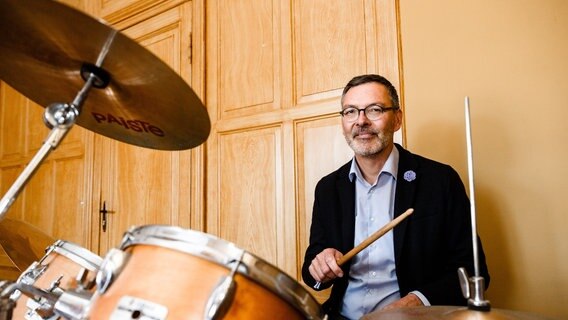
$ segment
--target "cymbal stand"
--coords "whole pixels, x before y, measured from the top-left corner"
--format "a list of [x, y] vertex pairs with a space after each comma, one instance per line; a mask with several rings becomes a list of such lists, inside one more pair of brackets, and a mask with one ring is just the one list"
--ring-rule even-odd
[[468, 276], [467, 271], [463, 267], [458, 269], [458, 274], [460, 281], [461, 288], [463, 296], [468, 300], [468, 308], [474, 310], [485, 311], [489, 311], [491, 307], [489, 301], [484, 299], [485, 286], [485, 282], [484, 278], [480, 276], [479, 268], [478, 247], [476, 224], [476, 219], [475, 198], [473, 178], [473, 165], [472, 146], [469, 103], [469, 97], [465, 96], [466, 137], [468, 158], [468, 169], [471, 213], [472, 235], [473, 246], [474, 270], [475, 274], [471, 277]]
[[0, 221], [2, 221], [7, 211], [16, 199], [18, 195], [42, 162], [49, 154], [53, 150], [57, 147], [73, 125], [80, 114], [81, 108], [89, 92], [92, 87], [103, 88], [108, 85], [110, 78], [109, 74], [103, 69], [97, 66], [85, 63], [82, 67], [81, 71], [81, 75], [86, 82], [74, 99], [72, 103], [54, 103], [46, 107], [44, 114], [44, 121], [47, 127], [51, 129], [44, 143], [0, 201]]

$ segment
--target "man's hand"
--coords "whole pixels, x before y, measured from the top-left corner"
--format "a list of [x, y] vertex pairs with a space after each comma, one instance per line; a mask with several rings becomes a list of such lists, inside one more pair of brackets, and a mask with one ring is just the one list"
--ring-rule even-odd
[[409, 293], [409, 294], [402, 298], [390, 304], [383, 308], [383, 310], [386, 310], [400, 308], [408, 307], [423, 306], [423, 304], [421, 300], [415, 294]]
[[344, 255], [339, 251], [332, 248], [327, 248], [317, 255], [312, 261], [309, 267], [309, 271], [313, 278], [317, 281], [323, 283], [338, 277], [342, 277], [343, 273], [342, 269], [338, 266], [337, 261]]

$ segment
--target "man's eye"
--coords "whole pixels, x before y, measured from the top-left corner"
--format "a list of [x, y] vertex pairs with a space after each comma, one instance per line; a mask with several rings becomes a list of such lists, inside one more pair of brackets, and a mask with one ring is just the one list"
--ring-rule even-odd
[[379, 106], [372, 106], [374, 107], [369, 107], [367, 110], [368, 114], [369, 113], [379, 114], [383, 112], [383, 109]]
[[351, 108], [347, 109], [346, 108], [343, 112], [344, 115], [351, 115], [355, 113], [355, 109]]

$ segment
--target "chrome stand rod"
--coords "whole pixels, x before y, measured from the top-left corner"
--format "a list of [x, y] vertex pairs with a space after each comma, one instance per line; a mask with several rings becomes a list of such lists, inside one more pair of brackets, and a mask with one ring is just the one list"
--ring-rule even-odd
[[475, 193], [474, 180], [473, 159], [472, 142], [471, 129], [470, 112], [469, 101], [469, 97], [465, 96], [465, 107], [466, 129], [467, 154], [468, 156], [468, 171], [469, 183], [471, 215], [473, 250], [475, 277], [480, 277], [479, 267], [478, 250], [476, 220]]
[[52, 150], [56, 149], [62, 140], [73, 125], [79, 115], [79, 111], [87, 96], [94, 82], [97, 78], [94, 74], [90, 74], [82, 89], [79, 92], [71, 104], [53, 104], [47, 107], [44, 114], [44, 118], [47, 126], [52, 128], [46, 139], [40, 148], [0, 201], [0, 221], [2, 221], [5, 215], [19, 194], [30, 179], [37, 170], [40, 164], [45, 160]]

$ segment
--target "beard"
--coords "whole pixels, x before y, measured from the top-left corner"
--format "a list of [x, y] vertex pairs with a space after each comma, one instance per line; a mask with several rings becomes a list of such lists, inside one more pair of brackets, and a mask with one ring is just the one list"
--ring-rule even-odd
[[[346, 141], [356, 155], [367, 157], [377, 155], [387, 148], [393, 139], [393, 132], [390, 130], [379, 131], [370, 127], [364, 127], [354, 126], [350, 132], [344, 132], [344, 136]], [[372, 135], [365, 139], [357, 139], [357, 136], [362, 133], [368, 134]]]

